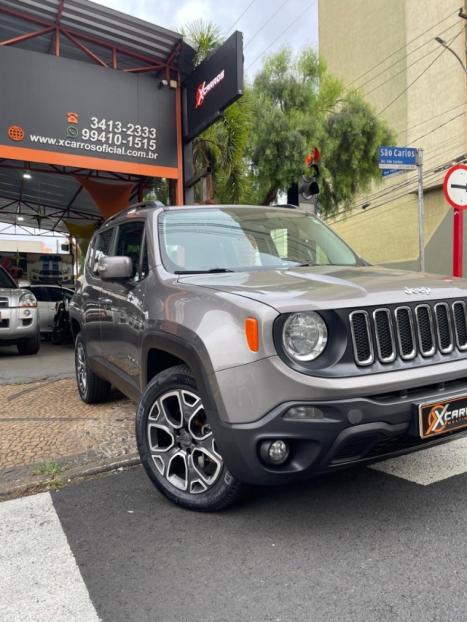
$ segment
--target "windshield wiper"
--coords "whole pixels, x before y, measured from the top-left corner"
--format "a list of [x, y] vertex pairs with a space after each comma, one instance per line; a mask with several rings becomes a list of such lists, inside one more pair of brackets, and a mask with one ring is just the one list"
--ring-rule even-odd
[[203, 270], [178, 270], [174, 272], [175, 274], [182, 275], [199, 274], [222, 273], [230, 273], [234, 272], [234, 270], [226, 268], [211, 268], [213, 269]]

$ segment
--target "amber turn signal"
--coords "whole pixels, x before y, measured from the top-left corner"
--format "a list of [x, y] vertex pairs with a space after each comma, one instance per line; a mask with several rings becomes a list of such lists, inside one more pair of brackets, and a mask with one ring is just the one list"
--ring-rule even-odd
[[245, 333], [247, 342], [250, 350], [254, 352], [258, 352], [259, 348], [259, 337], [258, 322], [256, 318], [248, 317], [245, 321]]

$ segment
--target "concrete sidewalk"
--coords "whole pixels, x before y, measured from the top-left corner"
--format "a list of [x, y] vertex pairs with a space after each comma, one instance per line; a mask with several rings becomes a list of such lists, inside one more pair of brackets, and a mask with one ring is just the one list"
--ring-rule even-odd
[[80, 400], [74, 378], [36, 381], [25, 385], [0, 385], [0, 499], [25, 493], [29, 491], [59, 487], [70, 480], [90, 472], [97, 472], [116, 465], [137, 462], [137, 456], [134, 431], [135, 405], [116, 392], [109, 404], [87, 405]]

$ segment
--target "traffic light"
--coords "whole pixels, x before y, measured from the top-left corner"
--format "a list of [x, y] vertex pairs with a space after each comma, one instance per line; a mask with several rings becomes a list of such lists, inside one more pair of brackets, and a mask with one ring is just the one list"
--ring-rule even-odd
[[299, 181], [299, 198], [307, 202], [314, 202], [316, 197], [319, 193], [319, 187], [317, 181], [318, 176], [319, 178], [319, 169], [316, 164], [312, 164], [309, 168], [309, 173], [302, 175]]

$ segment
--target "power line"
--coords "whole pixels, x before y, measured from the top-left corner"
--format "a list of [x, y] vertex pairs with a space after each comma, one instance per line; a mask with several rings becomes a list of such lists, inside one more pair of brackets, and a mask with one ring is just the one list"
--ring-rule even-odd
[[234, 22], [225, 32], [229, 33], [226, 37], [227, 39], [229, 35], [230, 35], [234, 28], [237, 24], [250, 8], [256, 1], [257, 0], [251, 0], [251, 1], [244, 10]]
[[[367, 97], [380, 88], [400, 75], [406, 73], [408, 69], [409, 69], [415, 65], [429, 56], [435, 53], [439, 50], [439, 46], [435, 45], [432, 50], [427, 52], [409, 64], [405, 66], [400, 70], [396, 73], [393, 74], [388, 78], [365, 93], [366, 98]], [[426, 45], [434, 41], [428, 41], [422, 45]], [[406, 60], [408, 57], [408, 55], [402, 59], [400, 60]], [[458, 23], [457, 23], [452, 26], [458, 26]], [[381, 72], [380, 75], [385, 72]]]
[[[378, 112], [378, 116], [380, 116], [388, 109], [399, 99], [431, 68], [446, 50], [443, 46], [442, 50], [416, 78], [400, 93], [392, 100], [381, 110]], [[462, 29], [453, 37], [449, 43], [449, 45], [459, 36], [464, 32], [464, 26], [462, 26]]]
[[263, 24], [254, 34], [247, 42], [244, 47], [246, 49], [256, 37], [272, 20], [279, 12], [290, 0], [284, 0], [274, 13], [273, 12], [270, 16]]
[[[378, 191], [376, 191], [371, 194], [366, 195], [364, 199], [359, 203], [355, 203], [348, 208], [344, 213], [352, 212], [359, 209], [362, 209], [364, 205], [377, 201], [389, 195], [393, 197], [394, 193], [417, 182], [417, 175], [414, 174], [397, 183]], [[433, 171], [436, 175], [442, 171], [438, 169], [455, 161], [458, 156], [452, 156], [443, 163], [438, 163], [433, 167]], [[433, 154], [424, 162], [428, 162], [439, 156]], [[462, 142], [452, 146], [457, 148], [464, 146], [463, 140]], [[339, 212], [336, 217], [340, 216]], [[461, 154], [462, 157], [465, 154]]]
[[[412, 178], [405, 179], [397, 184], [393, 184], [388, 187], [384, 188], [373, 193], [365, 196], [365, 199], [360, 203], [356, 203], [350, 206], [351, 210], [359, 208], [367, 202], [377, 200], [383, 196], [393, 193], [394, 191], [411, 183], [416, 179], [416, 176]], [[414, 139], [414, 143], [421, 138], [426, 136], [437, 131], [449, 123], [463, 115], [464, 113], [462, 112], [443, 123], [438, 126], [415, 140]], [[430, 161], [434, 156], [429, 156], [426, 161]], [[448, 161], [451, 162], [453, 158]]]
[[303, 15], [306, 12], [311, 8], [307, 6], [288, 26], [284, 29], [279, 37], [274, 39], [253, 61], [249, 63], [245, 70], [247, 70], [257, 62], [261, 58], [265, 55], [265, 53], [287, 33]]
[[[334, 225], [338, 223], [367, 213], [379, 207], [381, 207], [407, 195], [409, 192], [404, 192], [393, 197], [393, 192], [391, 192], [391, 197], [383, 202], [372, 205], [364, 211], [361, 211], [344, 215], [340, 218], [329, 223], [329, 224]], [[424, 173], [423, 177], [424, 181], [436, 177], [439, 172], [439, 167], [444, 165], [448, 166], [455, 158], [448, 159], [442, 163], [438, 164], [428, 171]], [[410, 185], [408, 184], [413, 183], [417, 180], [413, 178], [405, 182], [400, 186]], [[464, 160], [467, 160], [467, 154], [461, 154], [458, 158], [465, 156]], [[410, 192], [414, 192], [415, 188], [410, 191]]]
[[[365, 82], [357, 87], [355, 88], [362, 89], [370, 83], [375, 80], [379, 77], [384, 74], [392, 68], [408, 58], [412, 54], [416, 52], [427, 45], [433, 42], [433, 39], [429, 39], [423, 43], [409, 52], [374, 76], [370, 78]], [[460, 23], [456, 20], [456, 21], [445, 29], [440, 32], [440, 34], [444, 34], [456, 26]], [[426, 56], [421, 56], [418, 60], [413, 63], [409, 67], [425, 57]], [[437, 47], [432, 51], [435, 51], [439, 48]], [[394, 77], [400, 74], [396, 74], [392, 77]], [[404, 70], [408, 68], [407, 66]]]
[[445, 126], [449, 123], [462, 116], [464, 116], [464, 112], [461, 112], [461, 113], [455, 116], [443, 123], [439, 125], [435, 128], [419, 136], [412, 141], [414, 143], [431, 134]]
[[367, 75], [372, 71], [381, 65], [387, 60], [391, 58], [396, 54], [406, 48], [412, 43], [438, 26], [450, 18], [455, 14], [459, 14], [457, 8], [456, 11], [448, 15], [435, 24], [434, 24], [411, 40], [404, 45], [394, 51], [379, 62], [371, 67], [366, 71], [350, 82], [347, 86], [347, 88]]
[[465, 105], [467, 103], [467, 99], [464, 102], [453, 107], [429, 118], [419, 122], [411, 126], [397, 131], [397, 135], [400, 135], [401, 133], [410, 131], [421, 125], [423, 125], [439, 117], [449, 113], [458, 108]]

